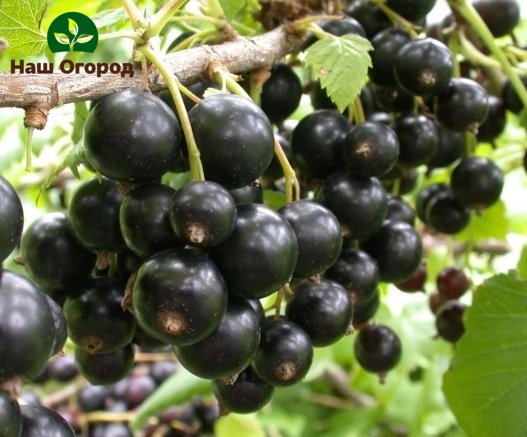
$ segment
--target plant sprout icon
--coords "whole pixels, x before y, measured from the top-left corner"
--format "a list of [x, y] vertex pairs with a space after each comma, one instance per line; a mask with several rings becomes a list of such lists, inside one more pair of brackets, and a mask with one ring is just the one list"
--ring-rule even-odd
[[72, 19], [68, 17], [68, 33], [64, 33], [56, 32], [54, 34], [55, 39], [61, 44], [65, 45], [69, 45], [70, 51], [74, 51], [76, 43], [82, 44], [91, 41], [94, 37], [94, 35], [84, 34], [79, 34], [79, 27], [77, 23]]

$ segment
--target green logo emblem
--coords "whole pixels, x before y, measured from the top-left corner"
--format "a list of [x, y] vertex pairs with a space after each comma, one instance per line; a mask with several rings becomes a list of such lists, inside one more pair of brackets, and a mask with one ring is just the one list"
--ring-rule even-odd
[[94, 52], [98, 43], [98, 32], [96, 27], [92, 20], [84, 14], [76, 12], [67, 12], [56, 17], [51, 24], [47, 33], [47, 41], [50, 49], [53, 53], [74, 51], [81, 52]]

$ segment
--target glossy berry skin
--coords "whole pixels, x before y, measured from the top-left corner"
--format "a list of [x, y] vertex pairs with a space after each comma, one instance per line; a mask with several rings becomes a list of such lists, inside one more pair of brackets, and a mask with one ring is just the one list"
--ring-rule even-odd
[[449, 300], [439, 308], [436, 314], [436, 326], [439, 337], [452, 343], [458, 342], [465, 330], [463, 322], [463, 315], [467, 307], [466, 305], [456, 300]]
[[325, 182], [317, 197], [318, 201], [334, 213], [340, 222], [345, 236], [357, 239], [364, 239], [373, 234], [381, 225], [386, 215], [387, 209], [387, 197], [386, 192], [377, 178], [363, 178], [355, 176], [346, 170], [331, 175]]
[[0, 175], [0, 263], [6, 259], [20, 242], [23, 227], [24, 219], [22, 204], [18, 195], [10, 183]]
[[382, 123], [367, 121], [352, 128], [347, 134], [343, 144], [343, 155], [346, 166], [352, 174], [363, 177], [380, 176], [388, 172], [395, 164], [399, 156], [399, 141], [395, 132], [388, 126]]
[[414, 226], [416, 217], [416, 213], [412, 206], [401, 197], [397, 196], [388, 196], [387, 202], [388, 208], [386, 219], [393, 221], [402, 221]]
[[0, 435], [5, 436], [12, 436], [19, 437], [22, 429], [22, 420], [20, 408], [17, 402], [10, 399], [8, 393], [0, 392]]
[[171, 109], [160, 99], [150, 93], [133, 90], [127, 90], [114, 93], [102, 98], [93, 109], [87, 118], [84, 130], [86, 157], [93, 167], [106, 177], [119, 181], [146, 182], [156, 179], [173, 167], [183, 145], [183, 139], [178, 121]]
[[266, 206], [257, 204], [240, 204], [238, 208], [236, 222], [233, 232], [226, 241], [212, 250], [210, 255], [218, 266], [227, 284], [229, 292], [244, 298], [261, 298], [269, 295], [281, 288], [291, 277], [296, 267], [298, 255], [298, 242], [293, 229], [286, 219]]
[[250, 304], [244, 300], [233, 297], [229, 301], [226, 312], [218, 327], [208, 336], [196, 343], [186, 346], [174, 346], [174, 352], [180, 363], [193, 374], [205, 379], [220, 379], [236, 375], [248, 366], [256, 353], [260, 340], [260, 323], [257, 315]]
[[344, 17], [341, 19], [326, 20], [321, 24], [321, 28], [325, 31], [333, 35], [338, 36], [342, 36], [348, 34], [356, 34], [361, 36], [366, 37], [365, 31], [361, 24], [355, 19], [351, 17]]
[[334, 214], [322, 205], [310, 200], [301, 200], [287, 204], [278, 212], [287, 220], [294, 230], [298, 243], [298, 257], [293, 276], [299, 278], [309, 277], [324, 272], [338, 259], [342, 246], [342, 236], [340, 224]]
[[470, 214], [469, 210], [458, 202], [449, 190], [439, 193], [432, 197], [427, 206], [426, 215], [426, 223], [438, 231], [445, 234], [455, 234], [466, 228], [470, 220]]
[[322, 109], [313, 112], [302, 119], [293, 130], [291, 144], [294, 163], [305, 177], [319, 179], [323, 179], [343, 167], [342, 158], [342, 149], [344, 140], [350, 125], [348, 120], [342, 115], [333, 110]]
[[380, 279], [386, 282], [400, 282], [405, 280], [416, 272], [421, 262], [422, 252], [422, 244], [419, 235], [409, 224], [402, 222], [397, 222], [385, 221], [381, 227], [370, 239], [365, 242], [363, 249], [376, 260], [379, 267]]
[[286, 317], [297, 324], [306, 331], [311, 339], [313, 346], [325, 346], [335, 343], [345, 334], [351, 323], [353, 312], [353, 306], [351, 296], [345, 288], [336, 282], [326, 279], [321, 279], [319, 284], [305, 282], [295, 288], [293, 297], [288, 302], [286, 308]]
[[139, 268], [133, 289], [133, 306], [135, 318], [140, 326], [148, 333], [170, 344], [185, 345], [194, 343], [206, 337], [220, 324], [227, 306], [227, 287], [217, 267], [207, 255], [195, 253], [187, 249], [173, 249], [153, 255]]
[[517, 0], [503, 0], [499, 1], [493, 0], [478, 0], [473, 3], [473, 6], [481, 17], [495, 38], [500, 37], [510, 34], [519, 22], [520, 18], [520, 7]]
[[400, 29], [393, 28], [389, 28], [378, 33], [371, 41], [373, 48], [371, 55], [372, 66], [369, 71], [369, 76], [372, 82], [379, 86], [390, 87], [395, 87], [397, 84], [393, 71], [394, 65], [394, 56], [404, 45], [410, 41], [410, 37], [407, 32]]
[[401, 357], [402, 347], [398, 336], [392, 329], [384, 325], [378, 324], [373, 324], [366, 327], [359, 332], [355, 341], [354, 348], [355, 355], [358, 362], [366, 371], [377, 373], [384, 373], [394, 368], [398, 363]]
[[464, 78], [453, 78], [447, 89], [438, 96], [435, 101], [435, 113], [438, 121], [449, 129], [456, 131], [470, 130], [476, 132], [478, 126], [484, 122], [487, 117], [489, 106], [488, 96], [484, 88], [476, 82], [470, 79]]
[[400, 86], [411, 93], [423, 96], [433, 96], [446, 90], [452, 77], [453, 69], [453, 65], [452, 56], [449, 49], [444, 44], [437, 40], [430, 38], [418, 39], [409, 42], [400, 49], [395, 56], [394, 63], [394, 71], [396, 79]]
[[404, 112], [411, 111], [413, 107], [414, 98], [413, 94], [403, 89], [399, 86], [391, 87], [383, 87], [373, 84], [369, 86], [370, 87], [373, 100], [377, 108], [383, 111], [390, 112]]
[[337, 261], [326, 273], [325, 277], [339, 283], [351, 294], [354, 305], [369, 299], [375, 291], [379, 282], [379, 269], [376, 261], [364, 251], [353, 249], [345, 249]]
[[50, 308], [44, 295], [34, 284], [25, 278], [13, 272], [2, 270], [0, 278], [0, 333], [0, 355], [2, 359], [0, 363], [0, 381], [5, 381], [18, 376], [24, 380], [32, 380], [43, 370], [51, 354], [54, 343], [54, 323]]
[[216, 94], [203, 100], [189, 112], [189, 118], [200, 153], [206, 179], [219, 183], [228, 189], [238, 188], [247, 185], [257, 179], [266, 169], [270, 164], [274, 151], [274, 142], [272, 126], [264, 112], [252, 102], [243, 97], [227, 94]]
[[427, 276], [427, 271], [425, 263], [421, 263], [419, 267], [414, 274], [404, 281], [402, 282], [395, 283], [395, 286], [400, 290], [406, 292], [411, 292], [424, 291], [424, 287], [426, 282]]
[[264, 112], [272, 123], [279, 123], [283, 121], [293, 113], [299, 105], [303, 90], [301, 82], [299, 78], [289, 65], [282, 63], [278, 63], [272, 67], [269, 78], [263, 84], [261, 96], [261, 107]]
[[278, 319], [268, 319], [262, 326], [260, 346], [252, 363], [253, 370], [264, 381], [274, 386], [288, 386], [299, 382], [307, 373], [311, 365], [313, 357], [313, 347], [310, 338], [306, 332], [295, 323], [284, 318]]
[[415, 188], [417, 184], [419, 175], [415, 168], [395, 165], [390, 172], [380, 178], [384, 187], [387, 192], [395, 192], [395, 184], [398, 184], [397, 192], [399, 196], [411, 193]]
[[489, 95], [489, 112], [487, 118], [478, 128], [477, 137], [478, 141], [492, 142], [504, 131], [506, 124], [506, 115], [505, 106], [502, 100], [495, 96]]
[[416, 212], [417, 216], [422, 222], [427, 223], [428, 221], [426, 213], [429, 203], [438, 193], [443, 192], [449, 191], [448, 186], [443, 183], [434, 183], [427, 186], [420, 190], [417, 196], [416, 201]]
[[432, 157], [436, 152], [438, 144], [438, 135], [435, 123], [429, 118], [421, 114], [406, 114], [396, 119], [395, 131], [399, 140], [400, 151], [399, 156], [399, 163], [407, 166], [416, 167], [420, 165], [428, 163]]
[[123, 250], [126, 246], [121, 233], [119, 218], [120, 209], [124, 196], [120, 193], [117, 183], [106, 178], [99, 179], [95, 178], [84, 183], [77, 189], [71, 200], [68, 211], [71, 228], [75, 236], [83, 246], [93, 251], [107, 251], [111, 252]]
[[182, 246], [182, 241], [174, 234], [169, 217], [170, 206], [176, 190], [162, 184], [152, 183], [139, 186], [133, 190], [124, 198], [119, 211], [119, 220], [121, 232], [127, 246], [136, 254], [144, 257], [168, 249]]
[[383, 30], [392, 26], [392, 24], [388, 17], [376, 6], [367, 0], [361, 0], [355, 1], [346, 9], [346, 14], [356, 19], [361, 24], [365, 31], [369, 40], [376, 34]]
[[28, 405], [21, 405], [22, 423], [22, 437], [75, 437], [75, 433], [65, 419], [57, 413], [49, 409], [42, 406]]
[[260, 379], [250, 367], [249, 367], [239, 374], [234, 384], [227, 384], [222, 380], [217, 380], [213, 381], [213, 386], [214, 394], [222, 409], [225, 409], [231, 412], [243, 414], [251, 413], [259, 410], [270, 401], [274, 390], [274, 387]]
[[67, 340], [67, 326], [65, 317], [61, 306], [53, 300], [50, 296], [46, 294], [45, 297], [50, 309], [53, 320], [54, 330], [54, 338], [52, 350], [51, 355], [59, 354], [62, 350]]
[[106, 399], [110, 393], [110, 389], [107, 387], [87, 384], [79, 389], [76, 395], [76, 399], [78, 406], [82, 412], [90, 412], [104, 409]]
[[83, 348], [91, 354], [108, 353], [122, 348], [131, 342], [134, 336], [136, 326], [134, 318], [131, 313], [123, 310], [121, 303], [124, 296], [125, 283], [112, 278], [101, 277], [88, 280], [78, 295], [68, 297], [64, 305], [64, 312], [67, 323], [69, 337], [74, 344]]
[[436, 279], [436, 283], [439, 293], [451, 299], [458, 299], [467, 291], [470, 285], [470, 281], [463, 271], [455, 267], [447, 267], [439, 273]]
[[234, 229], [237, 213], [235, 201], [227, 190], [217, 183], [209, 181], [194, 181], [188, 183], [179, 189], [174, 196], [171, 203], [169, 216], [171, 225], [176, 235], [189, 244], [201, 247], [209, 247], [218, 245], [227, 239]]
[[[506, 81], [502, 90], [502, 95], [504, 103], [506, 109], [518, 115], [522, 110], [524, 106], [516, 91], [509, 80]], [[521, 76], [520, 79], [524, 86], [527, 86], [527, 76]]]
[[263, 203], [263, 189], [260, 183], [254, 183], [237, 189], [230, 189], [229, 192], [232, 197], [237, 205], [243, 203]]
[[504, 178], [503, 173], [490, 159], [479, 157], [470, 157], [462, 160], [455, 168], [451, 176], [451, 180], [450, 184], [453, 195], [459, 203], [469, 208], [476, 209], [482, 209], [490, 206], [499, 200], [504, 184]]
[[123, 348], [112, 352], [102, 354], [92, 355], [80, 347], [76, 346], [74, 350], [74, 354], [78, 369], [81, 375], [85, 377], [92, 385], [104, 385], [116, 383], [127, 375], [133, 366], [134, 360], [134, 347], [130, 344]]
[[380, 304], [380, 295], [378, 289], [375, 289], [370, 299], [360, 302], [355, 302], [354, 304], [353, 327], [358, 327], [362, 328], [362, 325], [366, 323], [373, 318], [379, 308]]
[[87, 279], [95, 264], [95, 255], [80, 245], [71, 230], [68, 217], [64, 212], [53, 212], [40, 216], [27, 228], [22, 238], [21, 249], [25, 262], [25, 266], [31, 278], [48, 292], [56, 290], [69, 289], [81, 283]]
[[436, 122], [436, 126], [438, 138], [437, 148], [427, 163], [429, 168], [442, 168], [450, 165], [463, 156], [465, 149], [465, 132], [457, 132], [449, 129]]
[[433, 8], [437, 0], [387, 0], [387, 6], [400, 15], [405, 18], [411, 21], [415, 21], [420, 19], [426, 16]]

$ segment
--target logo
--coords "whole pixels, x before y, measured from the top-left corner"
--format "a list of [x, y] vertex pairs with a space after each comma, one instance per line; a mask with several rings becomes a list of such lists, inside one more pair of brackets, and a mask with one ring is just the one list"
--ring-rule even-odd
[[76, 12], [67, 12], [56, 17], [51, 24], [47, 33], [47, 40], [49, 48], [53, 53], [74, 51], [79, 52], [94, 52], [98, 43], [98, 32], [96, 27], [92, 20], [84, 14]]

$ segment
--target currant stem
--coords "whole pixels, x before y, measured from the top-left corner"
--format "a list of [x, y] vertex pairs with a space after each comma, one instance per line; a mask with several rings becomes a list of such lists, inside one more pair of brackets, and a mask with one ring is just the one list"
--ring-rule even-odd
[[499, 63], [504, 72], [507, 76], [521, 101], [527, 109], [527, 91], [521, 80], [509, 61], [507, 57], [495, 41], [493, 36], [488, 28], [471, 3], [466, 0], [448, 0], [450, 7], [456, 11], [471, 27], [478, 35], [494, 57]]
[[150, 21], [150, 27], [144, 34], [145, 38], [149, 38], [158, 35], [167, 23], [169, 22], [176, 11], [183, 7], [188, 0], [170, 0], [160, 9], [153, 15]]
[[356, 124], [360, 124], [365, 122], [366, 120], [361, 100], [360, 99], [360, 95], [358, 95], [355, 99], [353, 105], [353, 120], [354, 118]]
[[188, 116], [179, 87], [179, 82], [177, 79], [165, 65], [163, 61], [156, 55], [148, 45], [144, 45], [137, 48], [159, 71], [166, 82], [175, 104], [179, 117], [187, 145], [189, 158], [190, 174], [192, 180], [204, 180], [204, 174], [199, 151], [192, 130]]
[[274, 141], [274, 152], [282, 168], [284, 174], [285, 184], [285, 194], [286, 202], [289, 203], [300, 199], [300, 188], [298, 180], [297, 180], [295, 171], [292, 167], [288, 160], [286, 155], [281, 146], [279, 142], [275, 136]]
[[130, 18], [133, 29], [136, 30], [144, 26], [144, 22], [143, 18], [139, 9], [133, 0], [121, 0], [121, 2], [129, 18]]
[[26, 159], [26, 163], [25, 170], [27, 171], [31, 171], [32, 169], [32, 140], [34, 129], [33, 127], [28, 127], [27, 130], [26, 142], [25, 149]]
[[372, 4], [376, 6], [389, 18], [392, 23], [401, 25], [409, 34], [412, 39], [415, 39], [419, 36], [415, 30], [416, 26], [412, 23], [394, 11], [386, 5], [386, 0], [372, 0]]

